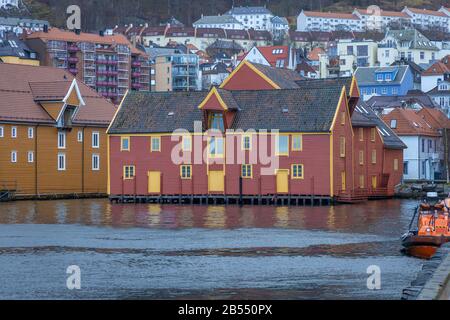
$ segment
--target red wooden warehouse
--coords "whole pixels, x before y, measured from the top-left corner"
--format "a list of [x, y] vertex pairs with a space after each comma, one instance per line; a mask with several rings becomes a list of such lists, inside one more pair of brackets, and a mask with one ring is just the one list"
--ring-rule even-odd
[[220, 88], [213, 88], [208, 92], [129, 92], [124, 99], [109, 129], [109, 178], [108, 189], [111, 199], [137, 201], [178, 201], [195, 203], [208, 201], [230, 203], [240, 200], [255, 203], [286, 203], [295, 204], [329, 202], [344, 196], [353, 198], [362, 185], [356, 185], [354, 135], [352, 120], [359, 97], [356, 81], [350, 78], [331, 80], [305, 81], [292, 72], [243, 62]]

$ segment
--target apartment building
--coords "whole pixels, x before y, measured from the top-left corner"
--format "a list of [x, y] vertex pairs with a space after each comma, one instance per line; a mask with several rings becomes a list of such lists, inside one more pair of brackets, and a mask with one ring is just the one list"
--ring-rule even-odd
[[342, 30], [351, 31], [362, 31], [364, 30], [362, 21], [357, 15], [350, 13], [317, 12], [312, 11], [308, 11], [302, 10], [297, 19], [297, 31], [303, 32], [308, 31], [323, 31], [325, 32]]
[[4, 17], [0, 17], [0, 32], [5, 31], [6, 32], [11, 31], [17, 34], [21, 34], [25, 32], [25, 31], [30, 32], [41, 31], [50, 26], [48, 21], [24, 18]]
[[372, 67], [376, 65], [377, 61], [377, 42], [370, 40], [353, 40], [346, 39], [337, 41], [337, 56], [330, 56], [327, 54], [321, 54], [319, 61], [319, 69], [321, 77], [324, 78], [335, 76], [352, 76], [358, 67]]
[[176, 54], [157, 56], [154, 61], [154, 83], [152, 82], [153, 91], [192, 91], [201, 90], [201, 78], [199, 70], [199, 56], [192, 54], [174, 53]]
[[200, 19], [193, 23], [193, 28], [215, 28], [222, 29], [241, 30], [245, 29], [244, 25], [235, 18], [229, 15], [207, 16], [202, 16]]
[[83, 33], [78, 31], [73, 32], [52, 28], [30, 34], [25, 37], [26, 44], [32, 49], [38, 53], [41, 65], [55, 67], [67, 70], [90, 87], [115, 103], [119, 103], [127, 90], [149, 91], [150, 79], [150, 68], [147, 56], [142, 52], [138, 50], [122, 35], [107, 36], [102, 34]]
[[355, 9], [352, 13], [356, 16], [362, 21], [362, 27], [366, 30], [371, 30], [382, 31], [389, 27], [397, 29], [407, 26], [411, 25], [411, 17], [407, 13], [403, 12], [390, 11], [382, 10], [378, 11], [365, 9]]
[[238, 21], [243, 25], [245, 29], [264, 30], [268, 31], [272, 29], [272, 18], [274, 18], [274, 14], [269, 10], [265, 7], [247, 7], [242, 6], [240, 7], [233, 7], [227, 12], [224, 14], [232, 17]]
[[445, 10], [440, 11], [436, 11], [430, 10], [405, 7], [402, 11], [407, 14], [411, 17], [411, 22], [413, 26], [425, 29], [432, 29], [446, 31], [450, 31], [450, 17]]

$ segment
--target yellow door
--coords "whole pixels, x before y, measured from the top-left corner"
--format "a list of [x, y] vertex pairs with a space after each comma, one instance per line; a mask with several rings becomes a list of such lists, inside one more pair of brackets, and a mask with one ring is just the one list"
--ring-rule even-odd
[[377, 188], [377, 176], [372, 176], [372, 188], [375, 189]]
[[222, 171], [209, 171], [208, 181], [209, 187], [209, 192], [224, 192], [224, 172]]
[[148, 172], [148, 193], [160, 193], [161, 191], [161, 176], [160, 172]]
[[289, 182], [289, 170], [278, 170], [277, 173], [277, 180], [276, 178], [277, 186], [277, 193], [288, 193], [289, 191], [288, 180]]
[[341, 173], [341, 187], [342, 191], [346, 191], [346, 172], [344, 171], [342, 172]]

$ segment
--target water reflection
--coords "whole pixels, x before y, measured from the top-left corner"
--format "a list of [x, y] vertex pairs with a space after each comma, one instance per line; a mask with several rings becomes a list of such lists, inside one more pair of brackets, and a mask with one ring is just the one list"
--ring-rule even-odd
[[405, 229], [415, 203], [414, 201], [402, 201], [398, 200], [378, 201], [355, 205], [344, 205], [332, 207], [287, 207], [265, 206], [246, 206], [241, 208], [237, 206], [187, 206], [148, 204], [112, 204], [106, 199], [87, 199], [83, 200], [31, 201], [12, 202], [0, 204], [0, 224], [75, 224], [101, 226], [109, 226], [117, 228], [126, 228], [135, 227], [171, 229], [186, 228], [231, 229], [244, 228], [282, 228], [337, 231], [361, 233], [376, 233], [398, 235]]

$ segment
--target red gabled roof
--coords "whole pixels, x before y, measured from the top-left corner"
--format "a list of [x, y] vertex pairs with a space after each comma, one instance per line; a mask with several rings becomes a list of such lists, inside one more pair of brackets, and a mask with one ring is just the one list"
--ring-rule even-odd
[[320, 48], [321, 47], [317, 47], [308, 53], [307, 58], [312, 61], [318, 61], [319, 59], [319, 54], [321, 54], [325, 53], [324, 49]]
[[[381, 10], [380, 12], [380, 16], [393, 17], [406, 18], [410, 18], [409, 15], [403, 12], [391, 11]], [[361, 9], [357, 8], [359, 9], [354, 9], [362, 15], [371, 15], [374, 13], [369, 13], [367, 9]]]
[[450, 73], [450, 71], [448, 67], [443, 62], [439, 61], [437, 61], [421, 74], [425, 76], [439, 75], [447, 73]]
[[309, 17], [329, 18], [338, 19], [343, 19], [358, 20], [360, 19], [356, 16], [350, 13], [345, 13], [327, 12], [307, 11], [303, 11], [304, 14]]
[[284, 66], [287, 67], [289, 60], [289, 47], [287, 46], [266, 46], [264, 47], [257, 47], [257, 48], [270, 64], [271, 66], [276, 67], [277, 65], [277, 61], [281, 60], [285, 60]]
[[382, 117], [383, 121], [389, 126], [391, 126], [391, 121], [395, 119], [397, 123], [396, 128], [391, 128], [397, 135], [414, 136], [420, 135], [427, 136], [439, 136], [438, 128], [433, 126], [433, 125], [424, 119], [424, 117], [414, 110], [401, 108], [396, 108], [388, 114]]
[[447, 17], [448, 16], [444, 13], [439, 11], [436, 11], [425, 9], [410, 8], [408, 7], [407, 9], [412, 12], [416, 14], [430, 15], [443, 17]]

